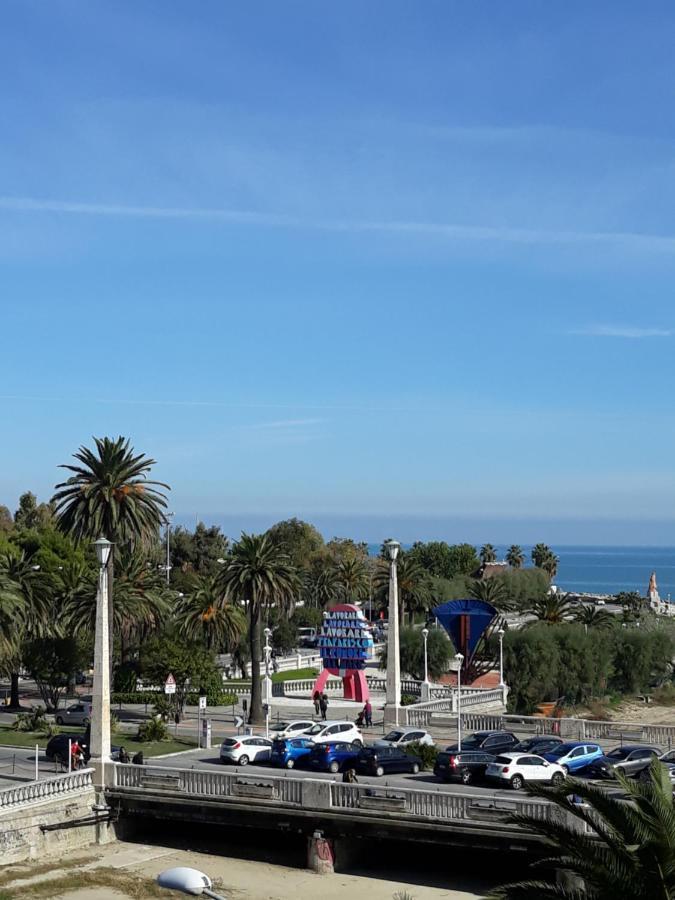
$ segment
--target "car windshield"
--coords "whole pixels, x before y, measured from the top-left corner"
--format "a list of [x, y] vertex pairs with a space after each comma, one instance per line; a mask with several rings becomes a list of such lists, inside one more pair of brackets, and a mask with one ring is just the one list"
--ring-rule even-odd
[[481, 739], [473, 737], [462, 741], [462, 749], [476, 749], [480, 747]]
[[551, 755], [557, 758], [567, 755], [573, 748], [574, 750], [574, 745], [560, 744], [551, 750]]
[[238, 743], [237, 739], [229, 738], [231, 739], [226, 739], [222, 741], [222, 746], [233, 746]]
[[628, 756], [631, 751], [629, 748], [621, 747], [617, 747], [611, 751], [606, 754], [607, 758], [615, 760], [616, 759], [624, 759]]
[[501, 756], [497, 756], [495, 759], [495, 763], [504, 764], [509, 764], [513, 762], [509, 757]]
[[311, 735], [316, 735], [318, 734], [323, 730], [325, 726], [317, 723], [309, 730], [308, 734]]
[[278, 731], [283, 731], [289, 728], [290, 723], [284, 722], [278, 722], [273, 726], [273, 730]]
[[385, 736], [384, 740], [390, 741], [394, 742], [400, 740], [403, 736], [403, 731], [391, 731]]

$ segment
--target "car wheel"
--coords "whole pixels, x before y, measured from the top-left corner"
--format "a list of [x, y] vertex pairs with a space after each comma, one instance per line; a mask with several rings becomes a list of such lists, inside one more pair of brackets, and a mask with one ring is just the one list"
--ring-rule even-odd
[[416, 774], [415, 775], [419, 773], [420, 769], [419, 765], [415, 762], [412, 767], [412, 774]]
[[333, 774], [335, 774], [339, 772], [339, 767], [340, 769], [339, 763], [336, 761], [332, 761], [329, 766], [329, 771]]
[[522, 776], [516, 774], [511, 778], [510, 785], [513, 790], [521, 790], [524, 784], [524, 780], [523, 780]]
[[57, 716], [55, 720], [57, 725], [61, 726], [62, 725], [64, 724], [64, 721], [62, 717], [61, 716]]
[[561, 785], [564, 781], [564, 776], [560, 773], [554, 773], [551, 779], [551, 784], [556, 787]]
[[382, 777], [384, 774], [384, 770], [382, 766], [378, 766], [375, 771], [375, 775], [378, 777]]
[[242, 766], [246, 766], [249, 762], [249, 757], [246, 755], [241, 755], [238, 760], [238, 764]]
[[359, 739], [357, 739], [352, 742], [352, 746], [359, 749], [363, 747], [363, 742]]
[[294, 761], [293, 759], [289, 759], [286, 763], [286, 768], [288, 769], [292, 769], [294, 766]]
[[472, 779], [472, 773], [467, 770], [463, 770], [460, 774], [460, 780], [462, 784], [467, 785], [471, 783]]
[[88, 717], [84, 717], [83, 720], [83, 724], [86, 726], [90, 724], [90, 718]]

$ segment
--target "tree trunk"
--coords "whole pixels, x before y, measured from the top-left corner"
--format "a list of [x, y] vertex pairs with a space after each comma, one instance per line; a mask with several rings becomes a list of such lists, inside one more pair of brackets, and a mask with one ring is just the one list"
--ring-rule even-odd
[[113, 677], [114, 625], [113, 590], [114, 584], [114, 556], [115, 548], [113, 546], [109, 555], [107, 566], [108, 607], [109, 646], [110, 678], [110, 684], [112, 689], [113, 681]]
[[255, 598], [252, 598], [250, 606], [250, 632], [249, 636], [251, 657], [251, 701], [249, 715], [249, 724], [264, 724], [264, 719], [262, 704], [262, 689], [260, 668], [261, 646], [261, 624], [260, 609]]
[[10, 707], [13, 708], [20, 708], [19, 683], [19, 674], [16, 672], [11, 672], [11, 684]]

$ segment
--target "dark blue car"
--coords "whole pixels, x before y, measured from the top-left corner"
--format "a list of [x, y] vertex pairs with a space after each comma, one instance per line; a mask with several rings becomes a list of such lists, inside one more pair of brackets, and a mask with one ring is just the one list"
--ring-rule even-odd
[[302, 738], [289, 738], [285, 739], [275, 739], [272, 747], [270, 759], [270, 764], [274, 766], [284, 767], [290, 769], [299, 764], [306, 763], [311, 752], [315, 745], [311, 740]]
[[355, 766], [360, 753], [361, 748], [345, 742], [327, 742], [314, 745], [308, 759], [308, 765], [312, 768], [335, 773]]

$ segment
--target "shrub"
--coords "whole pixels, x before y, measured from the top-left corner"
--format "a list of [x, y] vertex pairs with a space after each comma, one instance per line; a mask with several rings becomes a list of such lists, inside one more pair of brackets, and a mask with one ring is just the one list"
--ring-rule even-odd
[[110, 730], [112, 735], [118, 732], [120, 728], [119, 718], [113, 713], [111, 711], [110, 718]]
[[152, 718], [140, 725], [137, 733], [136, 740], [143, 742], [148, 742], [163, 741], [169, 739], [169, 732], [166, 724], [162, 719]]
[[653, 698], [656, 703], [667, 706], [671, 706], [675, 705], [675, 684], [671, 683], [668, 683], [656, 689], [653, 694]]
[[434, 745], [423, 744], [419, 742], [413, 742], [405, 748], [406, 752], [420, 758], [423, 769], [432, 770], [435, 764], [438, 748]]
[[116, 704], [154, 704], [159, 696], [164, 696], [162, 692], [156, 691], [154, 692], [150, 691], [140, 692], [134, 691], [132, 692], [114, 692], [111, 696], [111, 703]]
[[45, 711], [43, 707], [36, 707], [27, 712], [17, 714], [16, 718], [12, 726], [13, 730], [20, 732], [40, 732], [49, 725], [45, 717]]
[[401, 694], [401, 706], [409, 706], [414, 704], [419, 701], [416, 696], [409, 694]]

